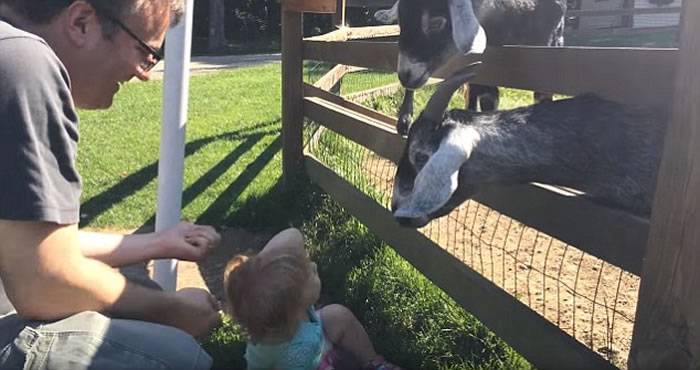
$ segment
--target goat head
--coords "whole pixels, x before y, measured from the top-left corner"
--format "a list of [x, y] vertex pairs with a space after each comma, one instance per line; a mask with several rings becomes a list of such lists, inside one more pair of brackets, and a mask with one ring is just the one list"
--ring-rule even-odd
[[477, 186], [458, 184], [460, 169], [469, 157], [474, 147], [479, 140], [479, 135], [473, 128], [442, 119], [451, 97], [456, 90], [474, 76], [471, 66], [442, 83], [435, 92], [419, 117], [410, 129], [407, 143], [396, 173], [392, 201], [392, 211], [396, 219], [405, 226], [420, 227], [426, 224], [432, 219], [446, 214], [477, 192]]

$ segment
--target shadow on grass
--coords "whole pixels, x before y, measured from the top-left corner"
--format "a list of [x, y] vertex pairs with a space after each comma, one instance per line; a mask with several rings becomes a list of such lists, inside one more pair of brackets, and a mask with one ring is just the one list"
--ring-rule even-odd
[[[191, 156], [201, 150], [209, 144], [222, 140], [244, 140], [241, 144], [193, 184], [183, 192], [183, 208], [191, 202], [209, 186], [213, 183], [244, 154], [264, 137], [279, 132], [275, 125], [279, 124], [279, 119], [272, 121], [261, 123], [243, 130], [239, 130], [196, 140], [186, 144], [185, 149], [185, 157]], [[158, 167], [158, 160], [130, 175], [117, 184], [81, 204], [81, 215], [80, 226], [82, 227], [89, 224], [102, 214], [131, 195], [139, 191], [157, 177]], [[241, 190], [254, 179], [256, 175], [250, 176], [251, 172], [259, 173], [267, 162], [273, 157], [269, 153], [269, 148], [260, 156], [265, 158], [265, 162], [259, 158], [254, 161], [255, 166], [250, 165], [239, 179], [245, 175], [246, 183], [237, 185]], [[280, 146], [278, 138], [270, 147], [275, 147], [274, 152], [278, 151]], [[154, 223], [154, 215], [144, 225], [150, 225]]]

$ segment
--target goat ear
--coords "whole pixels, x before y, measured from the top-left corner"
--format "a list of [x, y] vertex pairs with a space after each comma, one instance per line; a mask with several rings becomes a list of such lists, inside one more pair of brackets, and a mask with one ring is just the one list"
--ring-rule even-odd
[[452, 27], [452, 34], [454, 42], [458, 49], [462, 54], [475, 53], [483, 53], [486, 47], [486, 35], [483, 29], [480, 25], [473, 9], [471, 0], [448, 0], [449, 9]]
[[458, 187], [458, 177], [461, 166], [466, 162], [479, 139], [479, 135], [471, 128], [451, 130], [443, 140], [438, 149], [431, 157], [415, 178], [412, 195], [394, 213], [394, 217], [417, 218], [422, 218], [434, 213], [444, 206], [449, 200]]
[[395, 1], [397, 2], [391, 7], [393, 8], [383, 10], [379, 10], [374, 13], [374, 17], [379, 23], [384, 24], [393, 24], [398, 22], [398, 9], [399, 1]]

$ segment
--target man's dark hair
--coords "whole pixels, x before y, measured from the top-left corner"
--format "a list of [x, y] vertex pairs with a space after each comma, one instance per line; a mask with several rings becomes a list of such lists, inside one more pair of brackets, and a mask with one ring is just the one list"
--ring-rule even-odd
[[[64, 9], [77, 0], [0, 0], [0, 4], [6, 4], [24, 18], [37, 24], [47, 24]], [[123, 19], [136, 12], [140, 9], [149, 5], [149, 0], [82, 0], [92, 4], [99, 13], [106, 14], [119, 19]], [[177, 24], [182, 16], [184, 6], [182, 0], [169, 0], [171, 8], [171, 25]], [[108, 35], [112, 33], [114, 27], [105, 27], [105, 31]], [[153, 1], [163, 1], [161, 0], [150, 0]]]

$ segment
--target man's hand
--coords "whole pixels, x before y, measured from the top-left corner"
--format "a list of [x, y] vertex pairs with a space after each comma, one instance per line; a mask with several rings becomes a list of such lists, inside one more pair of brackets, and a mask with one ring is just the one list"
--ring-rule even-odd
[[173, 258], [181, 260], [194, 261], [202, 260], [211, 250], [218, 246], [221, 240], [221, 236], [217, 233], [213, 227], [206, 225], [199, 225], [188, 222], [181, 222], [173, 227], [159, 232], [156, 236], [156, 243], [160, 252], [158, 258]]
[[167, 324], [181, 329], [187, 332], [196, 338], [202, 338], [207, 336], [210, 332], [221, 324], [221, 317], [219, 313], [219, 305], [215, 298], [206, 290], [198, 288], [184, 288], [174, 294], [181, 304], [175, 306], [174, 309], [168, 312]]

